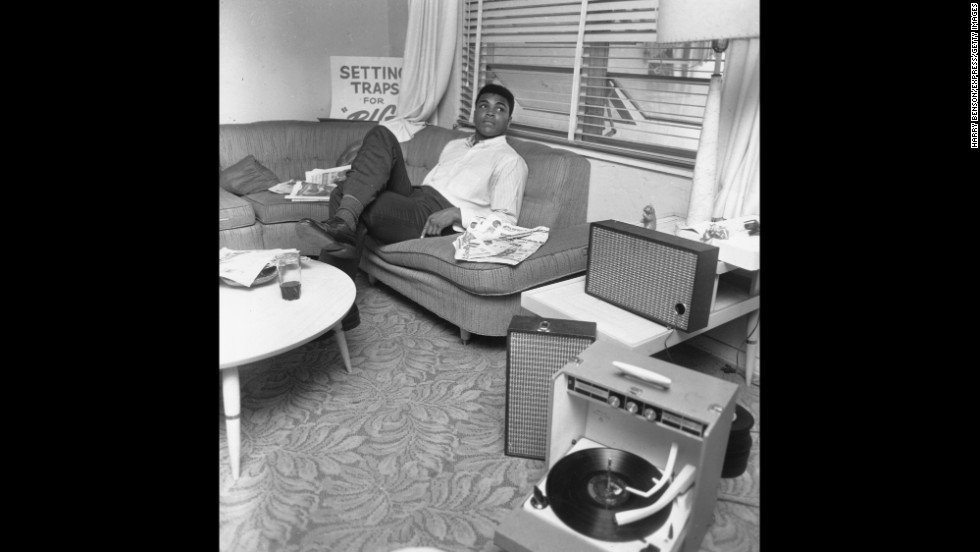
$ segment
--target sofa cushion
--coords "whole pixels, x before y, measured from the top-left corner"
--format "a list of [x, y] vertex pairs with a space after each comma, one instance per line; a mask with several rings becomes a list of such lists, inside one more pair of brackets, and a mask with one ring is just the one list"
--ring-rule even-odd
[[220, 187], [239, 196], [244, 195], [262, 190], [266, 190], [280, 182], [279, 178], [270, 170], [257, 161], [251, 153], [226, 169], [219, 174], [219, 183]]
[[481, 263], [455, 260], [453, 242], [458, 235], [411, 240], [381, 246], [368, 235], [365, 245], [385, 262], [434, 274], [446, 279], [468, 292], [481, 295], [507, 295], [533, 288], [585, 270], [587, 265], [589, 223], [584, 224], [550, 231], [548, 241], [533, 254], [516, 266], [494, 263]]
[[296, 202], [286, 199], [284, 195], [274, 193], [267, 191], [261, 191], [256, 193], [249, 194], [244, 197], [250, 204], [255, 213], [255, 218], [264, 224], [271, 224], [287, 222], [296, 222], [303, 218], [312, 218], [316, 220], [326, 220], [329, 216], [328, 202]]
[[256, 219], [251, 203], [219, 187], [219, 231], [231, 229], [248, 227], [254, 224]]

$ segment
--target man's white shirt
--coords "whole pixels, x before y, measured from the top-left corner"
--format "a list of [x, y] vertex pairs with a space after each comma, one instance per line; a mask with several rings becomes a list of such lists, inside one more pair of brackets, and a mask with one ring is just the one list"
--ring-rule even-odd
[[495, 212], [516, 225], [522, 202], [528, 169], [524, 159], [507, 143], [505, 134], [474, 143], [473, 136], [463, 139], [454, 140], [446, 144], [440, 156], [438, 164], [427, 175], [423, 183], [434, 188], [455, 206], [460, 207], [462, 227], [454, 225], [455, 231], [464, 231], [478, 217], [485, 217]]

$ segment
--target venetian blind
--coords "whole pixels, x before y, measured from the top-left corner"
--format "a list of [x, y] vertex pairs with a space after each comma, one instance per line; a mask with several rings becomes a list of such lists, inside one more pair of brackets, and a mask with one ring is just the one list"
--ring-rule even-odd
[[656, 43], [657, 0], [463, 0], [463, 77], [458, 124], [470, 127], [475, 91], [490, 81], [503, 85], [514, 93], [516, 100], [510, 134], [655, 161], [683, 167], [693, 167], [711, 72], [716, 68], [710, 42], [662, 44]]

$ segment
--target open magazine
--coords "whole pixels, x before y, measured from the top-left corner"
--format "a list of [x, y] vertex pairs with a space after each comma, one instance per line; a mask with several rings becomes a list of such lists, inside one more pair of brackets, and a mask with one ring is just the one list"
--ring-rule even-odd
[[294, 201], [329, 201], [330, 195], [333, 190], [336, 186], [335, 184], [323, 184], [315, 182], [301, 181], [297, 181], [292, 190], [285, 198]]

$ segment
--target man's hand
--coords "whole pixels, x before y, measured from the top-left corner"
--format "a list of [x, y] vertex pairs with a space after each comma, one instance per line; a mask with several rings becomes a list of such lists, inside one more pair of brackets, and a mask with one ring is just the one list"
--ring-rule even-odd
[[460, 208], [456, 207], [451, 207], [434, 213], [429, 216], [423, 228], [422, 237], [429, 235], [439, 235], [443, 229], [454, 224], [462, 224]]

